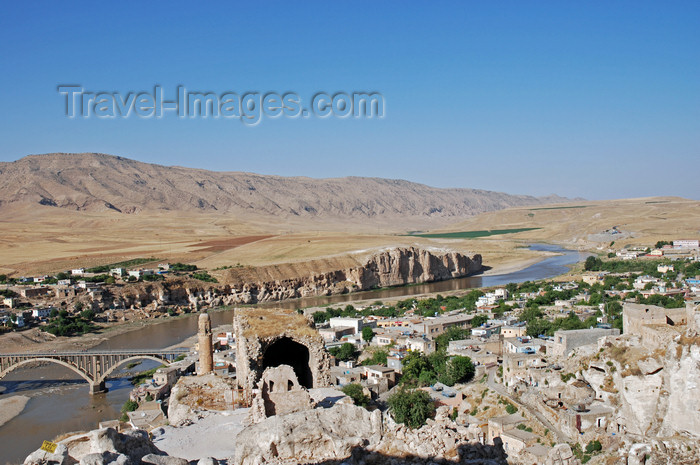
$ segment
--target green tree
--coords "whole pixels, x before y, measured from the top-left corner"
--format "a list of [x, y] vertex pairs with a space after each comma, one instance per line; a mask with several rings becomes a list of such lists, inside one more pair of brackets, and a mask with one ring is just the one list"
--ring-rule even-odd
[[353, 399], [353, 401], [357, 406], [367, 407], [371, 399], [364, 393], [363, 387], [359, 384], [354, 383], [352, 384], [348, 384], [342, 387], [341, 389], [343, 393]]
[[526, 331], [528, 335], [532, 337], [536, 337], [542, 334], [547, 334], [550, 330], [553, 324], [547, 320], [540, 318], [536, 318], [528, 322]]
[[471, 323], [472, 327], [476, 328], [482, 325], [488, 321], [488, 316], [484, 314], [479, 314], [481, 315], [477, 315], [472, 319]]
[[586, 260], [584, 264], [584, 269], [587, 271], [598, 271], [601, 269], [602, 265], [602, 261], [598, 258], [593, 256], [589, 256]]
[[391, 413], [395, 421], [405, 424], [411, 428], [419, 428], [425, 424], [427, 419], [433, 415], [435, 410], [435, 406], [433, 401], [427, 392], [420, 390], [411, 390], [401, 389], [390, 396], [387, 401]]
[[446, 373], [447, 377], [452, 383], [448, 385], [454, 385], [455, 383], [466, 382], [470, 381], [473, 378], [475, 371], [474, 365], [469, 357], [459, 356], [454, 356], [446, 365]]
[[362, 339], [367, 342], [370, 342], [373, 338], [375, 333], [374, 332], [371, 327], [367, 326], [364, 326], [362, 330]]
[[422, 373], [432, 371], [426, 356], [418, 352], [413, 351], [408, 353], [408, 354], [403, 361], [403, 375], [401, 379], [402, 383], [418, 381]]
[[339, 347], [333, 347], [328, 351], [339, 360], [346, 361], [355, 357], [355, 345], [346, 342]]

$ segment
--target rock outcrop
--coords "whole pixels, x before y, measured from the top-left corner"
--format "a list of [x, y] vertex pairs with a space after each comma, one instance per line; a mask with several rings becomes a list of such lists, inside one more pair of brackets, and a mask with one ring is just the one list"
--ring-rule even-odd
[[340, 459], [350, 456], [354, 448], [376, 444], [380, 441], [382, 433], [381, 413], [377, 411], [372, 413], [362, 408], [351, 405], [337, 405], [329, 409], [318, 409], [299, 412], [281, 416], [270, 417], [243, 430], [236, 439], [236, 453], [234, 463], [238, 465], [252, 465], [277, 460], [297, 460], [301, 463], [311, 460], [315, 461]]
[[112, 428], [104, 428], [66, 438], [59, 443], [56, 451], [52, 454], [47, 455], [44, 451], [37, 450], [25, 459], [24, 465], [68, 464], [93, 465], [117, 464], [122, 465], [139, 465], [144, 457], [164, 456], [164, 454], [153, 445], [147, 432], [142, 430], [130, 430], [120, 433]]
[[423, 464], [444, 462], [451, 463], [490, 465], [507, 465], [506, 456], [501, 446], [484, 445], [477, 442], [472, 431], [451, 421], [448, 407], [439, 408], [434, 420], [430, 419], [425, 426], [413, 430], [395, 422], [387, 415], [383, 415], [378, 411], [370, 412], [359, 406], [337, 404], [329, 409], [319, 409], [268, 418], [243, 430], [238, 436], [236, 442], [236, 453], [233, 461], [234, 465], [250, 465], [264, 463], [349, 463], [399, 464], [410, 463]]

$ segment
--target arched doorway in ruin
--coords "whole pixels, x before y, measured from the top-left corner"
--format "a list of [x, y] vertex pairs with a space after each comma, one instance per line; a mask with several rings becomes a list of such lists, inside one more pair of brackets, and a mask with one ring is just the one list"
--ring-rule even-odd
[[282, 337], [271, 344], [264, 352], [262, 371], [269, 367], [276, 367], [284, 364], [292, 367], [298, 379], [299, 384], [309, 389], [313, 387], [313, 377], [310, 366], [310, 357], [308, 348], [304, 345], [293, 340], [287, 337]]

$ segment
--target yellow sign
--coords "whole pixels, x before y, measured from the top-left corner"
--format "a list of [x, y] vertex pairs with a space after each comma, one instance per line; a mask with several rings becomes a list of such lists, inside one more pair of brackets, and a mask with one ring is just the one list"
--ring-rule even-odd
[[40, 449], [41, 450], [51, 453], [55, 453], [57, 446], [57, 444], [49, 441], [43, 441], [42, 445]]

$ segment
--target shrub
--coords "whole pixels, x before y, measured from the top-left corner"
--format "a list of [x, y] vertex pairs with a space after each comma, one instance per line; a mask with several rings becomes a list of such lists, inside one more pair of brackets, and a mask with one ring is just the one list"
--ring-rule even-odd
[[425, 424], [427, 419], [433, 415], [435, 410], [435, 406], [433, 401], [427, 392], [420, 390], [410, 390], [400, 389], [399, 391], [391, 395], [387, 401], [391, 413], [395, 421], [405, 424], [411, 428], [419, 428]]
[[567, 374], [562, 373], [560, 376], [562, 381], [565, 383], [574, 378], [575, 378], [575, 374], [573, 373], [565, 373]]
[[351, 398], [355, 404], [360, 406], [365, 407], [370, 403], [370, 399], [364, 392], [363, 387], [359, 384], [352, 383], [354, 384], [348, 384], [342, 387], [342, 392]]
[[586, 453], [590, 454], [596, 452], [598, 452], [602, 450], [602, 446], [599, 440], [593, 440], [588, 443], [585, 449]]
[[131, 400], [127, 400], [123, 405], [121, 408], [121, 412], [123, 413], [135, 411], [138, 407], [138, 403], [135, 401]]
[[518, 410], [519, 409], [512, 404], [508, 402], [505, 408], [505, 409], [508, 414], [513, 414], [517, 412]]

